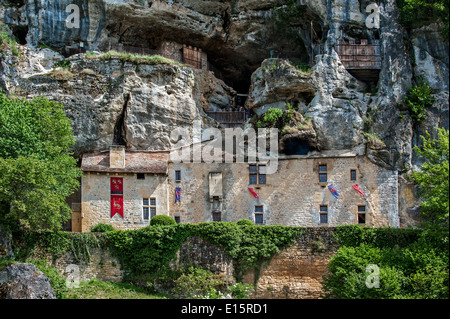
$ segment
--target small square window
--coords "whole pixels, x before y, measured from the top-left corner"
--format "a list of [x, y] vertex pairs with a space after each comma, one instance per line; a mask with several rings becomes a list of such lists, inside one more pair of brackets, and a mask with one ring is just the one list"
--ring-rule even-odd
[[366, 214], [364, 213], [358, 213], [358, 224], [365, 224], [366, 222]]
[[259, 174], [264, 174], [265, 176], [266, 172], [266, 166], [264, 165], [260, 165], [259, 164], [258, 169]]
[[328, 213], [320, 213], [320, 223], [323, 224], [327, 224], [328, 222]]
[[263, 215], [262, 213], [258, 213], [256, 214], [255, 215], [255, 224], [258, 225], [263, 225], [264, 221], [263, 220]]
[[213, 221], [216, 222], [220, 222], [221, 220], [221, 212], [216, 211], [212, 213], [213, 215]]
[[319, 165], [319, 172], [327, 172], [327, 165]]
[[143, 198], [143, 205], [145, 206], [149, 206], [149, 199], [147, 198]]
[[255, 174], [250, 174], [249, 177], [249, 184], [254, 185], [256, 185], [258, 180], [257, 177], [257, 175]]
[[156, 199], [154, 198], [150, 198], [150, 206], [156, 206]]
[[358, 206], [358, 212], [366, 212], [366, 206], [360, 205], [362, 206]]
[[261, 184], [266, 184], [266, 175], [264, 174], [259, 174], [258, 179], [258, 183]]
[[326, 183], [327, 181], [327, 174], [325, 173], [319, 173], [319, 182], [322, 183]]
[[320, 212], [328, 212], [328, 206], [324, 205], [321, 205], [320, 208]]
[[264, 209], [263, 210], [263, 206], [255, 206], [255, 212], [258, 213], [263, 213]]
[[181, 181], [181, 172], [180, 170], [176, 170], [175, 173], [175, 181]]
[[249, 172], [255, 174], [257, 173], [257, 165], [251, 164], [253, 165], [249, 165]]
[[143, 207], [143, 216], [144, 220], [148, 220], [149, 218], [149, 207]]
[[143, 173], [137, 173], [137, 179], [140, 180], [145, 180], [145, 174]]
[[356, 170], [351, 170], [350, 173], [350, 180], [352, 181], [356, 181], [357, 177], [356, 172]]

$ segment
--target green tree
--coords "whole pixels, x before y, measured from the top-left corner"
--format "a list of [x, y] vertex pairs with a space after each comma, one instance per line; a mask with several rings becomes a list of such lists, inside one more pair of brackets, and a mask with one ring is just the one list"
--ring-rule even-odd
[[77, 178], [81, 176], [81, 170], [75, 166], [77, 161], [68, 151], [75, 144], [70, 121], [66, 116], [62, 105], [43, 98], [37, 98], [30, 101], [9, 98], [0, 92], [0, 220], [11, 225], [18, 225], [30, 229], [60, 229], [62, 225], [70, 216], [70, 210], [66, 202], [66, 197], [73, 193], [79, 186]]
[[449, 0], [395, 0], [400, 13], [400, 21], [402, 25], [408, 29], [415, 28], [432, 23], [439, 22], [443, 24], [442, 35], [445, 40], [448, 40], [449, 32]]
[[422, 136], [423, 144], [420, 148], [416, 146], [415, 149], [419, 155], [425, 158], [425, 161], [418, 171], [414, 172], [412, 175], [413, 180], [420, 186], [421, 205], [421, 209], [425, 217], [434, 224], [444, 226], [448, 231], [449, 219], [449, 131], [443, 128], [438, 128], [438, 139], [432, 139], [427, 131], [426, 136]]

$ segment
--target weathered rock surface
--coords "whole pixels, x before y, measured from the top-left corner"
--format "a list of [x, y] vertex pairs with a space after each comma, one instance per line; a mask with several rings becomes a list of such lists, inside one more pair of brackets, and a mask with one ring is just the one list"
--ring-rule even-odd
[[0, 299], [55, 299], [55, 295], [53, 289], [50, 285], [50, 280], [39, 270], [32, 264], [15, 264], [8, 266], [0, 272]]

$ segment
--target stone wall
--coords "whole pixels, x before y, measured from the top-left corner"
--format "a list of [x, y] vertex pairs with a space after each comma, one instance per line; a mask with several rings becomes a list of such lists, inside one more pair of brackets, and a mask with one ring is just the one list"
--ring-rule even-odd
[[[235, 222], [240, 219], [255, 221], [255, 206], [263, 206], [264, 225], [284, 225], [308, 227], [324, 226], [320, 221], [320, 206], [328, 206], [328, 226], [334, 226], [357, 223], [358, 206], [366, 206], [366, 226], [377, 227], [387, 226], [399, 227], [397, 172], [374, 165], [366, 156], [359, 156], [349, 153], [339, 157], [311, 156], [295, 156], [291, 158], [279, 159], [277, 172], [266, 176], [266, 184], [250, 185], [249, 180], [249, 163], [243, 163], [169, 163], [169, 198], [170, 216], [179, 216], [182, 223], [209, 222], [213, 220], [212, 212], [216, 209], [209, 195], [209, 173], [214, 172], [222, 172], [223, 201], [219, 203], [218, 208], [221, 212], [222, 221], [230, 221]], [[327, 165], [327, 183], [320, 183], [318, 176], [318, 165]], [[181, 187], [181, 203], [175, 203], [174, 196], [176, 187]], [[333, 184], [340, 196], [337, 198], [331, 194], [327, 186]], [[366, 196], [362, 196], [351, 187], [357, 183]], [[174, 180], [176, 170], [181, 170], [181, 182]], [[350, 177], [350, 170], [356, 170], [356, 180], [352, 181]], [[248, 191], [251, 186], [258, 195], [257, 199]]]
[[[326, 274], [328, 262], [335, 252], [337, 248], [333, 242], [332, 235], [336, 228], [330, 227], [314, 227], [306, 229], [301, 238], [297, 239], [295, 243], [274, 256], [271, 260], [263, 264], [258, 272], [251, 270], [244, 275], [243, 281], [250, 284], [258, 283], [253, 298], [283, 299], [287, 298], [300, 299], [315, 299], [320, 298], [322, 277]], [[46, 258], [48, 262], [52, 264], [67, 278], [75, 275], [73, 269], [79, 270], [79, 281], [88, 281], [94, 278], [101, 280], [118, 282], [122, 281], [124, 274], [119, 260], [111, 255], [107, 248], [90, 248], [90, 261], [80, 261], [76, 259], [72, 252], [68, 251], [54, 260], [50, 253], [43, 254], [41, 249], [36, 249], [32, 258]], [[232, 258], [228, 255], [223, 247], [211, 243], [201, 238], [194, 236], [185, 240], [170, 265], [174, 268], [186, 267], [196, 265], [223, 276], [230, 281], [234, 281], [234, 266]]]
[[330, 259], [335, 253], [337, 248], [333, 242], [332, 235], [335, 228], [317, 227], [319, 228], [308, 228], [306, 232], [294, 244], [273, 257], [270, 261], [261, 268], [259, 272], [249, 271], [244, 278], [244, 282], [251, 283], [257, 282], [257, 288], [253, 297], [255, 298], [274, 299], [315, 299], [319, 298], [322, 292], [322, 278], [327, 272], [327, 266]]
[[168, 210], [166, 176], [160, 175], [146, 174], [144, 181], [137, 178], [137, 174], [122, 174], [124, 191], [123, 199], [124, 205], [124, 215], [123, 219], [118, 213], [111, 217], [111, 209], [110, 178], [117, 175], [104, 174], [100, 173], [85, 173], [82, 178], [82, 232], [89, 232], [91, 227], [101, 223], [110, 224], [117, 229], [135, 229], [144, 227], [149, 225], [149, 220], [144, 219], [143, 212], [143, 198], [156, 198], [156, 215], [166, 215]]

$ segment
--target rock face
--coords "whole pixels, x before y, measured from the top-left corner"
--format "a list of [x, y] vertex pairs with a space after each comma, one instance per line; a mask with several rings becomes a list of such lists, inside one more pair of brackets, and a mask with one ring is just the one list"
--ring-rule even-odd
[[[205, 128], [218, 125], [204, 113], [230, 107], [236, 93], [249, 93], [246, 106], [259, 116], [272, 107], [284, 109], [288, 103], [295, 108], [305, 125], [287, 130], [281, 141], [283, 148], [293, 140], [306, 143], [315, 150], [352, 150], [359, 154], [366, 154], [371, 161], [385, 168], [402, 171], [417, 168], [424, 160], [415, 156], [414, 146], [421, 145], [420, 136], [427, 131], [436, 136], [437, 126], [449, 128], [449, 44], [441, 36], [439, 24], [431, 24], [407, 32], [401, 25], [395, 0], [377, 1], [380, 14], [379, 29], [367, 26], [369, 0], [297, 1], [295, 10], [284, 0], [233, 0], [229, 1], [175, 0], [168, 1], [150, 0], [55, 0], [49, 1], [33, 0], [21, 1], [3, 0], [8, 6], [0, 6], [0, 18], [25, 47], [20, 46], [21, 59], [7, 50], [0, 57], [0, 88], [11, 94], [28, 98], [41, 95], [64, 104], [68, 115], [72, 120], [76, 142], [75, 155], [106, 149], [111, 143], [122, 144], [133, 150], [168, 150], [175, 144], [169, 134], [179, 126], [192, 126], [195, 120], [201, 120]], [[119, 59], [93, 59], [82, 54], [71, 55], [82, 46], [88, 50], [106, 51], [127, 46], [154, 49], [166, 41], [178, 41], [200, 48], [207, 53], [211, 69], [218, 69], [228, 84], [216, 78], [212, 72], [194, 69], [174, 64], [139, 64]], [[338, 40], [379, 40], [381, 65], [377, 79], [368, 81], [354, 76], [344, 66], [337, 52]], [[408, 111], [401, 106], [410, 88], [422, 76], [432, 87], [435, 104], [427, 110], [427, 118], [420, 123], [414, 123]], [[76, 4], [80, 11], [80, 26], [68, 28], [65, 20], [72, 12], [64, 10], [70, 4]], [[62, 71], [54, 66], [65, 57], [70, 63], [68, 69]], [[301, 73], [294, 65], [310, 62], [311, 71]], [[294, 12], [290, 20], [280, 21], [279, 12]], [[43, 42], [61, 53], [40, 48]]]
[[49, 279], [39, 270], [33, 264], [14, 264], [7, 267], [2, 271], [0, 273], [0, 299], [55, 299], [55, 295], [53, 289], [50, 285]]
[[[166, 64], [151, 65], [130, 63], [116, 58], [109, 59], [87, 58], [82, 54], [71, 57], [69, 69], [47, 69], [42, 72], [33, 73], [24, 69], [18, 74], [11, 74], [9, 82], [17, 82], [17, 86], [10, 86], [10, 93], [21, 95], [25, 93], [27, 97], [43, 96], [67, 106], [67, 115], [73, 122], [73, 129], [76, 140], [75, 151], [76, 155], [108, 148], [112, 144], [122, 144], [133, 150], [166, 150], [171, 148], [174, 141], [170, 141], [170, 134], [175, 128], [183, 126], [191, 127], [194, 120], [204, 119], [203, 126], [218, 125], [211, 119], [206, 117], [205, 111], [212, 111], [232, 106], [235, 92], [222, 81], [215, 78], [211, 71], [195, 70], [182, 66]], [[28, 50], [23, 51], [24, 56], [30, 54]], [[26, 68], [27, 62], [20, 62], [19, 67], [24, 63]], [[37, 54], [31, 54], [32, 58]]]

